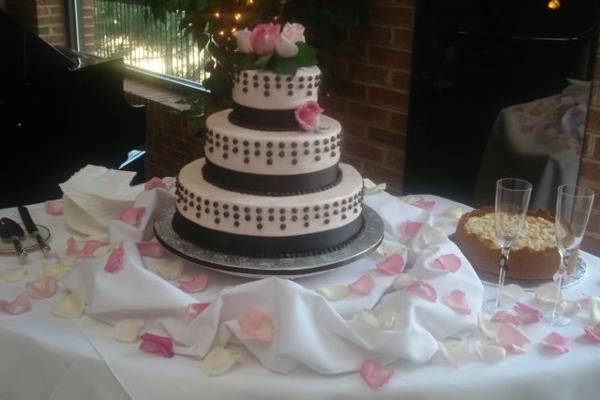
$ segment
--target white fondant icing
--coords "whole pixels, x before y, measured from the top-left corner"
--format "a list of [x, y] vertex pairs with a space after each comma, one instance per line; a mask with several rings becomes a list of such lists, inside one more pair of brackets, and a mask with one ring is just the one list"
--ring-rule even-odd
[[[178, 175], [178, 193], [177, 210], [187, 219], [203, 227], [234, 234], [273, 237], [292, 236], [326, 231], [344, 226], [359, 217], [362, 210], [362, 177], [352, 166], [340, 163], [342, 178], [338, 185], [320, 192], [291, 196], [259, 196], [228, 191], [210, 184], [203, 179], [202, 168], [205, 163], [205, 159], [198, 159], [184, 166]], [[239, 221], [239, 226], [235, 226], [235, 221]], [[233, 217], [238, 213], [238, 219]], [[272, 222], [269, 216], [273, 216]]]
[[242, 70], [234, 77], [232, 95], [233, 101], [241, 105], [258, 109], [288, 109], [295, 109], [308, 101], [317, 101], [321, 72], [317, 66], [299, 68], [295, 75], [282, 75], [266, 70]]
[[335, 165], [339, 162], [341, 146], [341, 126], [337, 120], [323, 115], [320, 124], [321, 128], [318, 132], [292, 131], [285, 131], [273, 132], [249, 129], [232, 124], [228, 118], [231, 110], [226, 110], [210, 115], [207, 120], [207, 136], [204, 148], [205, 155], [211, 162], [227, 169], [257, 174], [278, 175], [290, 175], [307, 173], [322, 170]]

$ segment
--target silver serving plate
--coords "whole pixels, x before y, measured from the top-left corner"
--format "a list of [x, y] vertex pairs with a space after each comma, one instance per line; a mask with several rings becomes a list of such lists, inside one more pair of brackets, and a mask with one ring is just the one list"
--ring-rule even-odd
[[367, 206], [363, 206], [362, 217], [364, 221], [363, 227], [359, 233], [339, 248], [322, 254], [308, 255], [303, 255], [292, 257], [254, 257], [229, 254], [200, 247], [183, 239], [173, 230], [171, 222], [175, 211], [173, 208], [158, 213], [154, 226], [154, 232], [159, 242], [174, 254], [196, 264], [228, 274], [245, 277], [258, 278], [274, 276], [286, 278], [295, 278], [319, 274], [340, 267], [367, 255], [374, 250], [382, 242], [384, 223], [378, 214]]

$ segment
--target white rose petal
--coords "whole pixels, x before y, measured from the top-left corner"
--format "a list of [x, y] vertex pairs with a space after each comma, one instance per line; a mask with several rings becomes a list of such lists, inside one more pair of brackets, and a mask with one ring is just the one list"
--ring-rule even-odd
[[73, 319], [81, 317], [85, 309], [85, 304], [84, 297], [82, 293], [78, 291], [68, 291], [63, 297], [56, 305], [52, 310], [52, 312], [55, 316], [67, 319]]
[[596, 324], [600, 323], [600, 296], [594, 296], [591, 298], [590, 311], [590, 318], [591, 324], [595, 326]]
[[251, 32], [246, 28], [243, 30], [239, 30], [233, 33], [236, 39], [237, 45], [238, 50], [244, 53], [252, 53], [254, 52], [250, 38]]
[[459, 367], [465, 362], [468, 355], [468, 339], [463, 339], [461, 340], [451, 340], [439, 342], [439, 350], [443, 356], [449, 364], [455, 367]]
[[398, 242], [384, 239], [380, 246], [378, 246], [376, 250], [373, 254], [377, 259], [381, 261], [384, 260], [394, 253], [397, 253], [401, 255], [406, 259], [405, 255], [406, 251], [406, 247], [402, 244]]
[[180, 278], [182, 274], [184, 267], [184, 262], [180, 259], [175, 259], [166, 263], [167, 264], [160, 263], [157, 265], [157, 269], [160, 275], [167, 280], [176, 280]]
[[383, 191], [385, 191], [387, 186], [386, 183], [376, 184], [368, 178], [364, 178], [363, 181], [364, 186], [365, 194], [369, 195], [370, 194], [374, 194]]
[[483, 337], [495, 341], [496, 339], [496, 334], [495, 329], [492, 322], [491, 322], [484, 317], [483, 313], [479, 313], [478, 316], [478, 326], [479, 330]]
[[395, 289], [400, 290], [404, 289], [409, 286], [417, 280], [414, 276], [409, 273], [401, 273], [400, 272], [394, 281], [393, 286]]
[[562, 311], [566, 314], [571, 316], [576, 314], [580, 312], [582, 307], [581, 306], [578, 302], [563, 300], [560, 304], [559, 306]]
[[510, 303], [514, 303], [519, 301], [524, 295], [525, 294], [525, 290], [520, 286], [516, 284], [510, 284], [505, 286], [504, 287], [503, 292], [503, 296], [502, 297]]
[[538, 288], [535, 292], [535, 298], [538, 303], [543, 304], [554, 304], [562, 299], [560, 295], [558, 286], [554, 283], [550, 282], [543, 285]]
[[22, 266], [18, 266], [16, 267], [9, 268], [0, 272], [0, 276], [4, 280], [9, 283], [15, 283], [20, 281], [25, 278], [28, 274], [28, 272], [26, 268]]
[[395, 320], [395, 311], [388, 309], [381, 309], [373, 311], [367, 310], [363, 310], [353, 315], [353, 321], [360, 322], [378, 329], [389, 329], [393, 328]]
[[99, 257], [103, 256], [107, 254], [113, 250], [113, 246], [110, 244], [105, 245], [101, 246], [94, 250], [93, 255], [93, 257]]
[[502, 347], [497, 345], [489, 344], [479, 341], [477, 341], [475, 345], [475, 349], [481, 360], [487, 363], [496, 363], [501, 361], [506, 358], [506, 350]]
[[237, 363], [240, 358], [241, 354], [240, 352], [226, 349], [222, 347], [215, 347], [205, 356], [201, 363], [201, 368], [204, 373], [210, 376], [218, 376], [226, 373]]
[[295, 43], [290, 41], [284, 37], [281, 37], [276, 46], [276, 53], [280, 56], [284, 58], [289, 58], [293, 57], [297, 55], [299, 51], [298, 47]]
[[71, 269], [71, 267], [69, 266], [57, 263], [58, 264], [55, 264], [45, 265], [45, 270], [44, 274], [49, 277], [52, 277], [58, 280], [62, 279]]
[[455, 219], [458, 220], [466, 211], [467, 210], [462, 207], [458, 206], [452, 206], [447, 209], [446, 209], [442, 215], [443, 216], [451, 219]]
[[349, 285], [333, 285], [321, 288], [316, 291], [324, 296], [328, 300], [332, 301], [336, 301], [346, 297], [349, 292]]
[[121, 342], [130, 344], [136, 342], [138, 338], [140, 330], [141, 330], [144, 324], [144, 320], [140, 319], [126, 319], [118, 322], [114, 325], [114, 336], [116, 340]]

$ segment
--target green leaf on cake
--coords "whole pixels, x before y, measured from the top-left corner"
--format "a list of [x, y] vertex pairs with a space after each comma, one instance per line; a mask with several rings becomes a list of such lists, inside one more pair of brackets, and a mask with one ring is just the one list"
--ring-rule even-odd
[[271, 60], [273, 56], [273, 53], [269, 54], [262, 56], [255, 60], [254, 65], [256, 67], [261, 68], [265, 68], [267, 65]]
[[248, 69], [253, 69], [256, 60], [256, 56], [252, 54], [245, 53], [239, 52], [233, 53], [233, 63], [237, 68], [241, 70]]
[[316, 65], [317, 63], [316, 53], [316, 49], [309, 45], [303, 42], [296, 43], [299, 50], [297, 55], [292, 58], [298, 67], [309, 66]]
[[298, 66], [295, 62], [293, 58], [287, 58], [277, 57], [274, 63], [273, 68], [273, 72], [278, 74], [289, 75], [293, 75], [296, 73]]

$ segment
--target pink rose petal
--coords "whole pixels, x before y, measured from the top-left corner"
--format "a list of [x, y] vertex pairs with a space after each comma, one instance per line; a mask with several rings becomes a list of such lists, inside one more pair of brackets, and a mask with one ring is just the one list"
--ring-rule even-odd
[[378, 263], [377, 263], [376, 267], [378, 271], [388, 275], [395, 275], [400, 273], [404, 270], [405, 262], [403, 256], [397, 253], [393, 253], [384, 260]]
[[44, 206], [46, 212], [50, 215], [55, 216], [59, 216], [63, 214], [63, 205], [62, 201], [47, 201]]
[[296, 121], [297, 121], [302, 129], [309, 132], [315, 131], [319, 128], [320, 120], [320, 115], [324, 110], [320, 107], [318, 103], [314, 101], [307, 101], [297, 108], [294, 113]]
[[461, 259], [457, 255], [453, 254], [445, 254], [440, 256], [435, 260], [434, 265], [438, 268], [444, 270], [444, 271], [453, 273], [459, 270], [462, 264]]
[[166, 252], [164, 248], [157, 242], [153, 241], [141, 241], [136, 243], [137, 248], [140, 254], [147, 257], [160, 258], [165, 256]]
[[522, 321], [517, 316], [509, 312], [503, 311], [498, 311], [492, 316], [491, 321], [491, 322], [500, 323], [511, 323], [515, 325], [519, 325]]
[[70, 237], [67, 242], [67, 248], [65, 252], [65, 256], [68, 257], [73, 257], [77, 258], [81, 256], [85, 244], [82, 244], [81, 241], [77, 241], [72, 237]]
[[526, 353], [525, 345], [531, 341], [524, 332], [523, 332], [512, 323], [501, 323], [498, 330], [496, 334], [496, 340], [499, 345], [503, 347], [508, 351], [514, 353]]
[[122, 211], [120, 216], [120, 220], [132, 226], [137, 227], [139, 226], [140, 221], [146, 210], [146, 207], [134, 207]]
[[589, 341], [593, 343], [600, 344], [600, 322], [593, 327], [584, 327], [584, 333], [585, 331], [584, 337]]
[[360, 374], [363, 379], [368, 385], [372, 389], [376, 389], [382, 386], [388, 382], [393, 374], [394, 374], [394, 370], [390, 368], [386, 368], [380, 364], [373, 361], [369, 361], [367, 360], [361, 365]]
[[87, 240], [84, 245], [81, 255], [84, 257], [93, 257], [95, 251], [100, 247], [105, 246], [110, 244], [107, 242], [100, 241], [96, 240]]
[[432, 210], [434, 207], [436, 202], [434, 201], [436, 200], [427, 200], [420, 198], [413, 204], [416, 205], [416, 206], [425, 210]]
[[375, 286], [375, 282], [373, 278], [370, 274], [364, 274], [357, 280], [350, 285], [350, 290], [358, 294], [362, 295], [366, 295], [370, 293]]
[[210, 304], [211, 303], [191, 303], [193, 304], [189, 304], [186, 308], [186, 313], [190, 318], [194, 318], [205, 310]]
[[56, 279], [52, 277], [48, 277], [31, 282], [27, 283], [26, 288], [28, 294], [31, 298], [35, 300], [44, 299], [50, 298], [56, 294], [58, 288]]
[[514, 309], [518, 314], [518, 318], [521, 325], [524, 325], [536, 323], [542, 320], [543, 316], [542, 312], [535, 308], [523, 303], [519, 302], [515, 304]]
[[544, 351], [556, 354], [563, 354], [569, 351], [571, 342], [570, 338], [563, 336], [556, 332], [552, 332], [543, 339], [541, 343]]
[[108, 258], [104, 268], [106, 272], [115, 273], [119, 271], [123, 268], [124, 264], [124, 248], [122, 242], [117, 248], [113, 250], [113, 251]]
[[160, 178], [156, 177], [152, 177], [151, 179], [146, 182], [145, 181], [144, 188], [145, 190], [149, 190], [157, 188], [161, 188], [167, 190], [167, 187], [165, 183]]
[[414, 237], [418, 232], [421, 229], [422, 223], [420, 222], [408, 220], [404, 223], [403, 234], [409, 237]]
[[445, 300], [445, 304], [452, 309], [458, 313], [464, 315], [469, 315], [471, 312], [471, 308], [467, 300], [465, 291], [460, 290], [453, 290], [448, 296]]
[[208, 281], [208, 275], [204, 273], [200, 273], [190, 280], [181, 280], [177, 282], [180, 289], [181, 289], [185, 292], [190, 293], [194, 293], [199, 292], [206, 288]]
[[173, 342], [171, 338], [152, 334], [148, 333], [145, 333], [141, 336], [142, 342], [140, 345], [140, 349], [145, 352], [158, 354], [166, 358], [171, 358], [174, 356], [173, 347]]
[[239, 316], [238, 320], [240, 327], [240, 339], [248, 339], [255, 340], [266, 343], [270, 343], [273, 339], [273, 324], [270, 316], [263, 312], [255, 309], [248, 309]]
[[31, 302], [27, 296], [23, 294], [16, 296], [14, 301], [3, 301], [2, 309], [8, 314], [15, 315], [22, 314], [30, 310], [32, 306]]
[[406, 289], [409, 293], [422, 298], [429, 301], [433, 302], [437, 301], [437, 293], [434, 287], [428, 283], [422, 280], [418, 280], [410, 285]]

